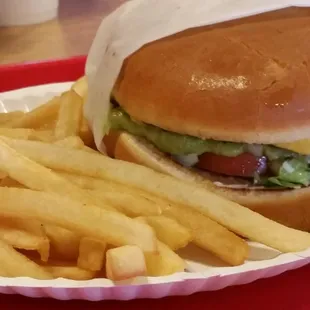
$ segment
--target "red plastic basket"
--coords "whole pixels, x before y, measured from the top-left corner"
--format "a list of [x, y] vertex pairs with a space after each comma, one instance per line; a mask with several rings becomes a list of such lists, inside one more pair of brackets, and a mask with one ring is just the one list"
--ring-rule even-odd
[[37, 62], [9, 65], [0, 66], [0, 92], [31, 86], [42, 84], [71, 81], [75, 80], [84, 74], [86, 56], [79, 56], [68, 59], [54, 60], [49, 61]]

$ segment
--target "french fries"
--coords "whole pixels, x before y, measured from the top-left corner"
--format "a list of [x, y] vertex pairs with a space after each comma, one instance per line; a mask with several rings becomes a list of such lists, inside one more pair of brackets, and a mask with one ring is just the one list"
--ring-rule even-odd
[[[193, 238], [193, 243], [206, 250], [211, 252], [218, 257], [230, 265], [241, 265], [247, 257], [249, 249], [246, 242], [218, 224], [197, 212], [183, 207], [182, 206], [163, 201], [156, 197], [132, 188], [121, 186], [115, 183], [90, 177], [65, 173], [59, 173], [64, 177], [85, 189], [90, 189], [98, 191], [111, 190], [117, 191], [118, 188], [121, 193], [127, 193], [135, 196], [144, 195], [147, 199], [152, 200], [159, 205], [163, 207], [163, 214], [174, 219], [190, 232], [190, 238]], [[173, 249], [175, 247], [180, 247], [183, 241], [177, 233], [177, 228], [171, 229], [169, 228], [173, 226], [166, 225], [165, 229], [171, 232], [165, 236], [172, 239], [168, 245]], [[162, 239], [157, 235], [158, 239], [164, 243], [168, 240]], [[173, 246], [171, 242], [180, 242], [178, 246], [177, 245]], [[158, 217], [165, 222], [166, 217]]]
[[51, 256], [55, 259], [60, 259], [69, 261], [73, 261], [78, 258], [81, 236], [73, 232], [73, 231], [56, 226], [52, 225], [46, 225], [46, 223], [43, 227], [44, 231], [50, 242], [50, 246]]
[[0, 182], [0, 186], [5, 187], [9, 187], [24, 188], [24, 185], [23, 185], [17, 181], [8, 176], [5, 176]]
[[60, 194], [65, 194], [70, 197], [86, 203], [98, 205], [105, 209], [114, 211], [114, 207], [123, 211], [127, 214], [136, 216], [141, 215], [149, 215], [160, 214], [160, 208], [154, 203], [142, 197], [133, 197], [133, 196], [120, 193], [108, 192], [86, 192], [55, 173], [31, 160], [19, 154], [11, 148], [6, 145], [0, 138], [0, 169], [8, 174], [10, 177], [31, 189], [57, 193]]
[[[51, 259], [47, 262], [38, 261], [37, 259], [32, 257], [29, 255], [26, 257], [30, 258], [45, 271], [50, 274], [56, 279], [62, 278], [63, 279], [67, 279], [79, 281], [83, 281], [92, 279], [96, 277], [97, 273], [93, 271], [87, 270], [80, 268], [73, 262], [63, 260]], [[0, 276], [1, 274], [1, 267], [0, 269]]]
[[25, 189], [13, 188], [0, 188], [0, 197], [1, 203], [0, 208], [0, 212], [3, 216], [10, 217], [20, 217], [36, 220], [71, 230], [79, 235], [91, 237], [116, 246], [129, 245], [134, 245], [139, 246], [144, 252], [152, 252], [157, 251], [155, 234], [150, 227], [118, 213], [104, 210], [98, 207], [85, 204], [59, 195]]
[[89, 189], [91, 194], [92, 195], [107, 201], [116, 208], [120, 210], [126, 214], [126, 215], [134, 217], [142, 215], [158, 215], [162, 213], [160, 206], [165, 204], [165, 202], [160, 202], [156, 201], [147, 195], [143, 195], [141, 191], [133, 189], [110, 182], [105, 181], [90, 177], [73, 174], [70, 174], [62, 172], [56, 172], [61, 176], [75, 184], [80, 187], [84, 189]]
[[144, 276], [147, 274], [147, 270], [145, 258], [143, 253], [139, 247], [135, 246], [130, 246], [128, 245], [126, 246], [110, 249], [106, 252], [106, 272], [107, 278], [112, 280], [117, 281], [125, 280], [140, 276]]
[[54, 143], [57, 145], [72, 148], [81, 149], [85, 147], [85, 146], [81, 138], [77, 136], [70, 136], [63, 139], [59, 140], [58, 140]]
[[[138, 196], [144, 196], [145, 193], [139, 190], [125, 186], [121, 184], [117, 184], [117, 183], [105, 180], [87, 176], [79, 174], [69, 173], [64, 172], [55, 170], [57, 173], [71, 182], [84, 189], [87, 189], [97, 191], [105, 191], [124, 192], [124, 193], [133, 195]], [[151, 196], [147, 194], [146, 194], [146, 196]]]
[[189, 229], [193, 239], [193, 243], [210, 252], [222, 260], [230, 265], [241, 265], [248, 256], [249, 252], [249, 247], [245, 241], [214, 221], [196, 211], [180, 205], [171, 204], [169, 208], [164, 209], [163, 214], [176, 220], [185, 227]]
[[42, 267], [45, 271], [53, 275], [54, 278], [62, 278], [74, 280], [79, 281], [83, 281], [92, 279], [95, 277], [96, 273], [92, 271], [88, 270], [82, 269], [74, 265], [55, 265], [51, 264]]
[[107, 244], [103, 242], [100, 242], [91, 238], [89, 238], [83, 237], [80, 243], [79, 250], [79, 255], [77, 263], [77, 266], [82, 269], [88, 270], [96, 272], [101, 270], [103, 266], [106, 252]]
[[188, 183], [141, 166], [110, 158], [96, 150], [91, 129], [83, 114], [83, 105], [87, 97], [88, 90], [86, 77], [81, 77], [71, 88], [30, 112], [17, 111], [0, 115], [0, 277], [18, 277], [23, 276], [39, 279], [65, 278], [78, 281], [104, 277], [114, 281], [120, 281], [142, 276], [158, 277], [186, 271], [186, 262], [182, 257], [182, 251], [176, 252], [192, 243], [220, 258], [228, 266], [237, 266], [243, 264], [249, 256], [249, 245], [243, 237], [259, 242], [283, 252], [300, 251], [310, 247], [310, 234], [288, 228], [267, 219], [243, 207], [209, 191], [201, 185]]
[[2, 171], [0, 171], [0, 182], [8, 176], [7, 173], [6, 173]]
[[12, 277], [30, 277], [36, 279], [46, 280], [49, 279], [53, 279], [52, 274], [45, 270], [34, 262], [18, 252], [11, 246], [9, 245], [0, 238], [0, 266], [4, 269], [6, 273]]
[[0, 126], [0, 136], [3, 136], [17, 139], [30, 140], [36, 140], [46, 142], [52, 142], [54, 139], [54, 135], [52, 131], [44, 130], [38, 130], [27, 128], [1, 128]]
[[20, 117], [6, 124], [6, 127], [11, 128], [29, 128], [36, 129], [46, 125], [57, 115], [60, 105], [60, 97], [54, 97], [47, 103], [29, 112], [24, 114]]
[[[155, 202], [163, 210], [162, 214], [176, 220], [178, 222], [185, 228], [189, 229], [193, 243], [206, 250], [211, 252], [222, 260], [230, 265], [241, 265], [248, 256], [249, 249], [246, 242], [232, 233], [224, 227], [204, 216], [198, 212], [164, 200], [143, 191], [114, 183], [110, 181], [102, 180], [86, 176], [71, 174], [60, 172], [61, 175], [84, 189], [90, 189], [98, 191], [118, 191], [122, 193], [127, 193], [136, 197], [141, 196]], [[172, 233], [170, 238], [175, 238], [176, 230], [173, 235]], [[161, 241], [165, 243], [162, 239]]]
[[31, 189], [61, 194], [64, 194], [74, 199], [90, 204], [97, 204], [105, 209], [114, 210], [113, 208], [97, 199], [81, 189], [55, 173], [18, 153], [3, 142], [0, 136], [0, 169], [8, 174], [13, 179], [26, 186]]
[[15, 111], [11, 112], [5, 113], [0, 113], [0, 127], [6, 126], [9, 122], [11, 122], [15, 119], [19, 118], [24, 115], [24, 112], [22, 111]]
[[88, 124], [86, 119], [84, 118], [82, 118], [81, 125], [79, 132], [79, 135], [80, 137], [83, 141], [86, 146], [91, 147], [95, 147], [94, 138], [91, 130]]
[[0, 266], [0, 277], [5, 278], [10, 278], [11, 276], [3, 265], [3, 267]]
[[55, 131], [55, 135], [57, 139], [63, 139], [67, 137], [74, 136], [78, 136], [79, 130], [81, 126], [82, 116], [82, 111], [83, 103], [82, 99], [76, 92], [72, 91], [68, 91], [63, 94], [61, 98], [62, 102], [59, 110], [58, 119], [56, 125]]
[[[90, 147], [86, 145], [84, 145], [83, 150], [87, 152], [96, 153], [97, 153], [97, 151]], [[101, 153], [104, 155], [107, 155], [105, 154]]]
[[[99, 178], [131, 186], [181, 205], [186, 206], [199, 212], [207, 216], [214, 221], [234, 232], [253, 241], [259, 242], [283, 252], [297, 252], [309, 248], [310, 244], [310, 234], [305, 232], [295, 230], [268, 219], [236, 203], [215, 194], [207, 190], [201, 185], [184, 182], [171, 176], [162, 174], [151, 169], [131, 163], [113, 159], [99, 154], [94, 154], [79, 150], [58, 147], [53, 145], [35, 141], [27, 141], [2, 138], [12, 147], [26, 156], [52, 169]], [[147, 182], [144, 180], [152, 180], [152, 182]]]
[[40, 255], [42, 261], [48, 261], [49, 257], [50, 244], [48, 239], [44, 232], [42, 225], [38, 222], [34, 221], [29, 221], [21, 219], [1, 218], [0, 221], [0, 235], [2, 240], [13, 247], [17, 249], [30, 250], [37, 251]]
[[81, 98], [85, 99], [85, 98], [87, 95], [88, 91], [87, 78], [86, 76], [83, 76], [77, 80], [72, 86], [71, 89], [77, 93]]
[[185, 261], [178, 255], [162, 242], [158, 241], [157, 248], [158, 246], [158, 253], [149, 253], [145, 254], [145, 258], [147, 269], [147, 275], [153, 277], [170, 275], [179, 272], [183, 272], [186, 266]]
[[105, 191], [98, 191], [94, 190], [92, 191], [88, 191], [91, 196], [99, 199], [114, 207], [119, 211], [123, 213], [128, 216], [133, 217], [143, 215], [157, 215], [161, 214], [161, 210], [160, 206], [153, 201], [141, 196], [134, 196], [134, 195], [122, 192], [118, 192], [111, 190], [110, 192], [108, 189]]

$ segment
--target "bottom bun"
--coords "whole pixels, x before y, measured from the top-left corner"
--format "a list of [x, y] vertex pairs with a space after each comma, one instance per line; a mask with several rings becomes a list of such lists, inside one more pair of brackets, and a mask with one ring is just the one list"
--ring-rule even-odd
[[214, 192], [257, 212], [268, 218], [290, 227], [306, 231], [310, 231], [310, 187], [301, 189], [277, 190], [267, 190], [235, 189], [217, 186], [204, 174], [200, 174], [197, 170], [184, 167], [174, 161], [145, 140], [123, 132], [112, 132], [103, 139], [109, 156], [122, 160], [146, 166], [163, 173], [168, 174], [180, 179], [202, 185], [209, 190]]

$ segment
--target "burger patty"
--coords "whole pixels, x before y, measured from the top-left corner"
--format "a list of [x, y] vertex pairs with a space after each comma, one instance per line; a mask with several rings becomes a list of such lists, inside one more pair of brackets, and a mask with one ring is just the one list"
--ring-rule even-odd
[[240, 177], [251, 180], [252, 184], [268, 187], [294, 188], [302, 186], [309, 186], [310, 182], [310, 178], [309, 157], [284, 149], [271, 145], [258, 145], [243, 143], [238, 143], [199, 138], [167, 131], [158, 127], [140, 122], [133, 119], [119, 106], [113, 106], [110, 112], [109, 118], [110, 128], [128, 132], [133, 135], [145, 138], [163, 152], [170, 155], [176, 161], [186, 166], [196, 167], [203, 170], [226, 176]]

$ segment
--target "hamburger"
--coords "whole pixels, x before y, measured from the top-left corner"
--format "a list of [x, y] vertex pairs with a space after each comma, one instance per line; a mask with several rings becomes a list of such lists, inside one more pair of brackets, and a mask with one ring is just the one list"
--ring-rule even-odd
[[143, 165], [188, 181], [198, 183], [273, 220], [294, 228], [309, 231], [310, 227], [310, 120], [310, 8], [289, 8], [219, 24], [191, 29], [147, 44], [126, 59], [113, 89], [109, 117], [109, 133], [103, 138], [108, 154], [113, 157]]

